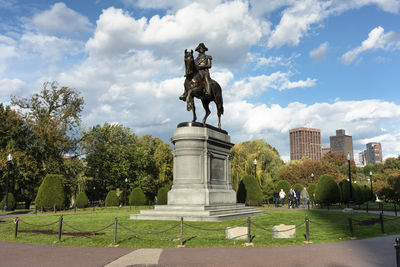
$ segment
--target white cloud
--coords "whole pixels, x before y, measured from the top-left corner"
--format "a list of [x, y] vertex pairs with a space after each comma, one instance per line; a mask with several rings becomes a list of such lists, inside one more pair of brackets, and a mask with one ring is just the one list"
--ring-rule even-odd
[[81, 34], [87, 34], [90, 30], [91, 32], [93, 25], [89, 22], [88, 18], [67, 7], [64, 3], [58, 2], [53, 5], [49, 10], [44, 11], [37, 14], [32, 18], [32, 22], [39, 32], [48, 35], [52, 35], [65, 34], [69, 36], [78, 36]]
[[[168, 54], [180, 47], [182, 52], [185, 48], [194, 48], [202, 40], [207, 46], [220, 64], [236, 62], [244, 58], [250, 46], [256, 44], [269, 29], [268, 24], [255, 19], [250, 16], [247, 4], [239, 1], [225, 2], [210, 10], [205, 9], [201, 4], [194, 3], [177, 10], [175, 14], [167, 15], [160, 17], [156, 15], [149, 19], [145, 18], [136, 19], [122, 10], [111, 7], [103, 11], [99, 18], [94, 36], [87, 42], [86, 49], [91, 55], [106, 56], [125, 53], [132, 49], [140, 49], [148, 45], [156, 46], [159, 55]], [[172, 53], [175, 57], [177, 53]]]
[[299, 57], [302, 55], [300, 54], [296, 54], [292, 56], [288, 57], [280, 56], [275, 56], [265, 57], [258, 53], [248, 53], [247, 57], [247, 61], [252, 63], [255, 62], [256, 64], [256, 68], [267, 67], [275, 67], [280, 66], [292, 68], [295, 64], [294, 59]]
[[15, 95], [21, 91], [21, 87], [22, 88], [26, 85], [25, 82], [22, 81], [18, 79], [10, 79], [6, 78], [0, 80], [0, 100], [9, 100], [11, 95]]
[[341, 59], [343, 63], [348, 65], [354, 62], [359, 55], [364, 52], [377, 50], [379, 49], [388, 51], [389, 50], [400, 50], [400, 34], [391, 31], [385, 34], [383, 28], [380, 26], [375, 28], [368, 34], [368, 38], [363, 41], [361, 45], [343, 54]]
[[318, 26], [325, 19], [333, 15], [338, 15], [346, 11], [353, 9], [358, 9], [368, 5], [376, 5], [381, 9], [387, 12], [398, 13], [400, 9], [400, 1], [396, 0], [356, 0], [352, 1], [342, 0], [333, 1], [311, 0], [298, 1], [294, 0], [286, 0], [279, 4], [273, 4], [273, 10], [286, 7], [282, 12], [282, 16], [279, 23], [272, 32], [268, 41], [268, 47], [280, 47], [284, 45], [298, 46], [301, 38], [308, 34], [312, 26]]
[[193, 3], [196, 3], [200, 5], [204, 8], [208, 8], [212, 9], [214, 8], [222, 2], [224, 1], [220, 0], [171, 0], [167, 1], [163, 0], [122, 0], [125, 4], [132, 5], [140, 8], [149, 9], [169, 9], [173, 11], [175, 11]]
[[306, 80], [290, 81], [289, 77], [290, 78], [293, 74], [290, 72], [286, 72], [286, 73], [278, 71], [269, 75], [261, 75], [253, 77], [250, 77], [234, 82], [232, 86], [228, 86], [225, 91], [226, 97], [232, 100], [237, 100], [254, 97], [259, 95], [269, 89], [281, 91], [289, 89], [298, 88], [311, 87], [315, 85], [317, 80], [308, 78]]
[[326, 53], [328, 52], [329, 48], [329, 44], [328, 42], [324, 42], [317, 48], [310, 51], [310, 56], [313, 60], [317, 61], [321, 61], [321, 60], [325, 59]]
[[31, 32], [27, 32], [22, 35], [19, 44], [20, 52], [29, 55], [39, 55], [41, 58], [52, 61], [56, 61], [62, 59], [66, 55], [76, 55], [83, 51], [84, 43], [78, 40], [59, 38], [55, 36], [50, 36], [39, 34], [35, 34]]

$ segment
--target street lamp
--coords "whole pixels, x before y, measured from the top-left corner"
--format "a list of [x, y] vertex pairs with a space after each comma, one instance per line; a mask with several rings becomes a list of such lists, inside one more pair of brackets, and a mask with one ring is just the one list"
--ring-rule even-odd
[[6, 183], [6, 192], [4, 208], [4, 212], [6, 212], [8, 208], [8, 190], [9, 184], [10, 170], [10, 166], [13, 158], [10, 152], [7, 157], [7, 171], [8, 171]]
[[255, 177], [257, 180], [256, 169], [257, 163], [257, 159], [255, 158], [253, 162], [255, 170]]
[[129, 179], [125, 178], [126, 190], [124, 202], [125, 202], [125, 206], [127, 203], [128, 193], [128, 189], [129, 183], [128, 185], [128, 180]]
[[371, 200], [374, 201], [373, 189], [372, 180], [373, 179], [372, 175], [372, 171], [370, 171], [369, 175], [370, 173], [370, 179], [371, 189], [370, 187], [371, 191]]
[[350, 153], [348, 153], [347, 156], [348, 164], [349, 168], [348, 169], [349, 181], [350, 185], [349, 189], [350, 191], [350, 195], [349, 204], [351, 205], [353, 204], [352, 195], [353, 191], [352, 188], [351, 173], [351, 165], [350, 158], [351, 160]]
[[311, 174], [312, 179], [312, 183], [314, 183], [314, 173]]

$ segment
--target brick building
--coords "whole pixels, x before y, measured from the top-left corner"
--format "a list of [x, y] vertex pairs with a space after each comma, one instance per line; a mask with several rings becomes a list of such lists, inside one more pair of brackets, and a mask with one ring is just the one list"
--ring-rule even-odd
[[313, 160], [321, 160], [321, 134], [319, 129], [306, 128], [300, 127], [302, 128], [297, 128], [289, 130], [290, 144], [290, 160], [299, 160], [305, 156]]

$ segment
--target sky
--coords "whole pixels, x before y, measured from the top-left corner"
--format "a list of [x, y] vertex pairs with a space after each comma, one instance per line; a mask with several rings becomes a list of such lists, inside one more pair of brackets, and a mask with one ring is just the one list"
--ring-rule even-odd
[[[28, 97], [40, 91], [44, 82], [51, 81], [79, 90], [85, 100], [85, 107], [82, 113], [82, 126], [86, 129], [97, 124], [118, 123], [128, 127], [137, 135], [150, 134], [169, 142], [178, 123], [192, 120], [192, 113], [187, 111], [185, 103], [177, 98], [183, 93], [184, 71], [184, 49], [195, 49], [200, 42], [205, 43], [213, 60], [209, 75], [222, 86], [225, 113], [222, 117], [222, 128], [228, 132], [233, 143], [257, 139], [263, 139], [278, 150], [283, 160], [289, 160], [289, 130], [300, 126], [321, 129], [322, 145], [329, 145], [329, 136], [335, 135], [337, 129], [345, 129], [347, 134], [352, 136], [355, 156], [370, 142], [381, 142], [384, 158], [400, 155], [400, 0], [239, 0], [233, 1], [211, 0], [194, 1], [184, 0], [84, 0], [59, 1], [41, 0], [0, 0], [0, 102], [9, 106], [11, 96]], [[216, 106], [211, 102], [211, 114], [207, 122], [217, 126]], [[200, 121], [205, 114], [200, 101], [196, 99], [197, 115]]]

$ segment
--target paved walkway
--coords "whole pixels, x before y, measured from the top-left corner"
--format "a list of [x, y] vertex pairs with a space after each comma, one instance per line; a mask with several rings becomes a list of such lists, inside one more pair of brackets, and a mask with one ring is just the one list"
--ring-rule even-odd
[[109, 267], [130, 266], [301, 266], [357, 267], [396, 266], [395, 251], [393, 244], [396, 236], [385, 236], [381, 237], [361, 240], [354, 240], [336, 243], [316, 244], [282, 247], [266, 247], [208, 248], [147, 249], [98, 248], [82, 247], [63, 247], [44, 245], [15, 243], [11, 242], [0, 242], [0, 266], [55, 266], [59, 267], [70, 266], [105, 266]]

